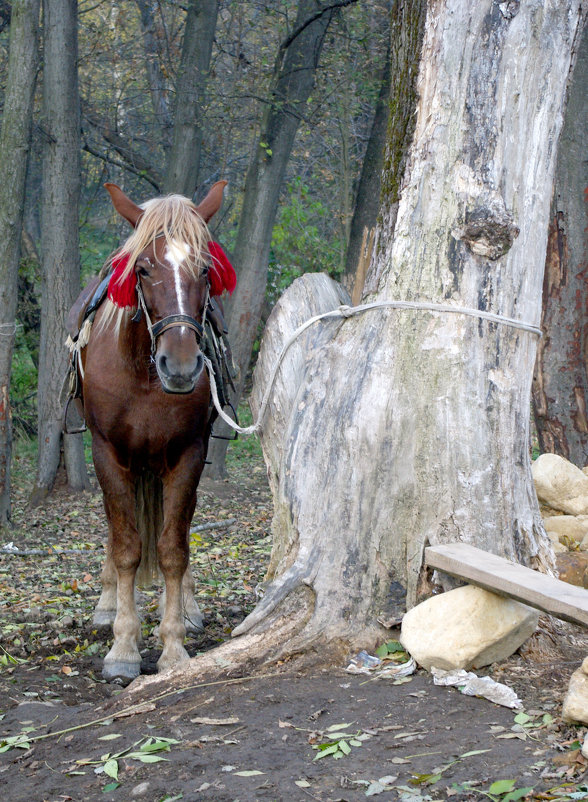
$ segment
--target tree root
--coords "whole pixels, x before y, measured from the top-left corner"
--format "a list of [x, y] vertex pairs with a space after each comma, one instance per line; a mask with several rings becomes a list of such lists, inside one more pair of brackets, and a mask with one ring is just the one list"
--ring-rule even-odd
[[138, 699], [147, 700], [160, 693], [166, 687], [180, 688], [192, 685], [197, 681], [210, 681], [216, 678], [238, 677], [259, 672], [270, 665], [286, 660], [293, 655], [290, 645], [295, 636], [303, 630], [312, 615], [314, 608], [314, 593], [308, 587], [300, 586], [281, 603], [280, 610], [265, 617], [263, 631], [249, 632], [221, 645], [206, 653], [191, 659], [157, 675], [138, 678], [127, 688], [123, 696], [125, 704], [134, 703]]

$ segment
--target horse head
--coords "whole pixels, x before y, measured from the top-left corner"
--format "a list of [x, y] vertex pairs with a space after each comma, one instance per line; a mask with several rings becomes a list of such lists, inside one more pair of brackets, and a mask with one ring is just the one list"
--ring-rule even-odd
[[133, 320], [137, 320], [144, 314], [151, 339], [153, 357], [162, 388], [169, 393], [191, 393], [205, 365], [199, 345], [203, 329], [203, 317], [209, 296], [208, 267], [210, 260], [208, 245], [210, 238], [206, 224], [220, 207], [225, 181], [214, 184], [204, 200], [197, 206], [183, 196], [173, 195], [149, 201], [138, 207], [114, 184], [105, 184], [115, 208], [133, 227], [134, 231], [112, 263], [116, 272], [120, 265], [119, 288], [132, 287], [132, 295], [138, 311]]

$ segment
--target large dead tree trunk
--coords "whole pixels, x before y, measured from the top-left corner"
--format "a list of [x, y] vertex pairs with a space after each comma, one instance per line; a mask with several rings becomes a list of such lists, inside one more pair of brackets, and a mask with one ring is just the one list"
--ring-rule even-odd
[[[340, 322], [326, 321], [310, 328], [286, 354], [261, 435], [274, 497], [274, 547], [265, 597], [234, 633], [243, 636], [191, 664], [192, 676], [221, 663], [225, 671], [244, 661], [310, 653], [325, 661], [386, 636], [377, 621], [404, 587], [408, 607], [430, 590], [422, 563], [425, 545], [461, 540], [528, 565], [549, 569], [553, 555], [544, 532], [531, 479], [529, 449], [529, 404], [537, 334], [511, 325], [507, 318], [536, 326], [540, 320], [542, 275], [556, 143], [562, 122], [565, 88], [581, 19], [580, 0], [530, 0], [525, 4], [462, 0], [430, 1], [423, 26], [425, 4], [414, 0], [395, 7], [402, 21], [405, 68], [394, 74], [384, 201], [370, 276], [371, 301], [410, 301], [469, 308], [472, 313], [379, 308]], [[304, 276], [285, 293], [268, 323], [256, 372], [252, 406], [257, 407], [278, 353], [300, 321], [340, 302], [336, 285], [323, 277]], [[414, 113], [404, 117], [398, 95], [414, 97], [411, 85], [400, 86], [420, 58]], [[409, 120], [414, 124], [407, 160], [394, 145], [410, 132]], [[503, 317], [502, 323], [478, 317], [478, 311]]]
[[15, 0], [12, 6], [8, 76], [4, 103], [0, 141], [0, 239], [3, 244], [0, 260], [0, 527], [10, 521], [10, 484], [12, 426], [9, 398], [11, 364], [16, 327], [17, 287], [27, 162], [30, 143], [33, 101], [38, 53], [39, 0]]
[[588, 98], [586, 90], [586, 77], [588, 73], [588, 26], [583, 34], [569, 92], [564, 125], [560, 139], [550, 219], [544, 286], [542, 327], [545, 335], [539, 347], [533, 387], [535, 421], [541, 450], [557, 453], [581, 467], [588, 464], [588, 304], [587, 280], [588, 260], [588, 164], [585, 145], [588, 140]]

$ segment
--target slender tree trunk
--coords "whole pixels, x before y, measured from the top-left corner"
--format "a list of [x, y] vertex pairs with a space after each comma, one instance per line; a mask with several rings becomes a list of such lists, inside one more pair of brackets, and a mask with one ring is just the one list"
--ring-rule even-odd
[[[383, 180], [384, 200], [372, 278], [378, 289], [369, 300], [422, 301], [472, 309], [472, 313], [381, 308], [344, 321], [316, 324], [288, 351], [272, 394], [261, 437], [274, 495], [274, 543], [269, 584], [259, 605], [232, 634], [240, 636], [175, 673], [173, 683], [192, 681], [207, 671], [235, 671], [250, 663], [306, 654], [323, 662], [340, 660], [358, 647], [371, 648], [388, 634], [378, 623], [404, 588], [408, 607], [431, 589], [422, 559], [426, 545], [462, 540], [528, 565], [549, 569], [554, 556], [542, 525], [531, 476], [528, 443], [530, 393], [537, 335], [509, 324], [507, 318], [535, 325], [540, 321], [542, 276], [556, 143], [561, 128], [566, 86], [582, 15], [580, 0], [531, 0], [521, 5], [462, 0], [405, 1], [395, 9], [403, 23], [405, 66], [421, 60], [417, 84], [404, 87], [417, 104], [406, 118], [394, 99], [409, 70], [393, 75], [393, 110], [386, 153], [395, 155], [394, 138], [414, 126], [407, 158], [388, 158]], [[285, 293], [268, 322], [256, 371], [252, 401], [256, 410], [278, 352], [298, 323], [320, 308], [333, 308], [339, 301], [337, 286], [326, 277], [306, 274]], [[502, 323], [476, 317], [477, 310], [505, 317]]]
[[370, 134], [362, 166], [355, 202], [354, 211], [350, 226], [350, 232], [342, 283], [351, 292], [360, 260], [364, 231], [375, 227], [380, 204], [380, 188], [383, 165], [390, 100], [390, 82], [391, 74], [390, 41], [388, 41], [387, 54]]
[[164, 185], [164, 192], [176, 192], [192, 197], [197, 189], [203, 131], [202, 124], [206, 85], [209, 69], [218, 12], [218, 0], [191, 0], [188, 7], [183, 43], [182, 55], [177, 84], [172, 148], [169, 155]]
[[161, 133], [161, 143], [165, 151], [169, 151], [173, 122], [170, 114], [165, 79], [160, 66], [157, 39], [155, 33], [156, 26], [155, 13], [158, 5], [150, 0], [135, 0], [139, 10], [143, 40], [147, 75], [155, 117]]
[[533, 398], [536, 427], [542, 451], [557, 453], [581, 467], [588, 464], [588, 194], [588, 161], [586, 157], [586, 144], [588, 140], [588, 98], [585, 79], [588, 74], [588, 25], [582, 37], [572, 81], [569, 88], [565, 119], [559, 145], [550, 220], [544, 282], [542, 327], [545, 333], [538, 350], [533, 387]]
[[39, 0], [14, 0], [11, 14], [9, 63], [0, 137], [0, 240], [3, 244], [0, 259], [0, 527], [10, 522], [11, 457], [12, 429], [9, 398], [11, 365], [16, 327], [17, 287], [27, 162], [30, 145], [33, 101], [38, 55]]
[[[51, 491], [60, 461], [62, 412], [60, 394], [67, 367], [67, 351], [64, 346], [65, 318], [79, 291], [79, 274], [78, 215], [80, 176], [80, 124], [77, 76], [77, 3], [73, 0], [44, 0], [44, 64], [43, 83], [44, 135], [42, 226], [42, 302], [39, 362], [39, 454], [36, 483], [30, 503], [38, 503]], [[65, 435], [69, 442], [64, 449], [68, 484], [73, 489], [80, 490], [89, 486], [83, 458], [83, 445], [81, 435]]]
[[[240, 400], [258, 329], [265, 295], [271, 238], [281, 186], [298, 128], [305, 111], [306, 103], [314, 85], [316, 72], [326, 31], [338, 8], [355, 0], [341, 0], [337, 3], [323, 5], [317, 0], [299, 0], [293, 33], [283, 42], [276, 60], [275, 77], [270, 99], [264, 113], [258, 145], [253, 153], [246, 179], [243, 207], [234, 252], [234, 260], [238, 276], [237, 288], [228, 308], [227, 320], [233, 351], [233, 358], [241, 376], [236, 383], [236, 401]], [[225, 474], [226, 440], [212, 440], [209, 450], [210, 465], [206, 472], [208, 476], [220, 477]], [[227, 433], [226, 429], [217, 424], [215, 431]]]

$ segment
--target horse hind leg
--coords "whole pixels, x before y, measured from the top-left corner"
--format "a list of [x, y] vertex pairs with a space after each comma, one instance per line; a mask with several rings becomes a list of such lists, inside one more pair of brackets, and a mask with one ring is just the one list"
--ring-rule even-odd
[[116, 615], [117, 605], [117, 578], [116, 569], [111, 554], [109, 545], [107, 549], [107, 555], [101, 573], [101, 581], [102, 589], [101, 594], [93, 615], [93, 625], [100, 629], [109, 629], [113, 626]]

